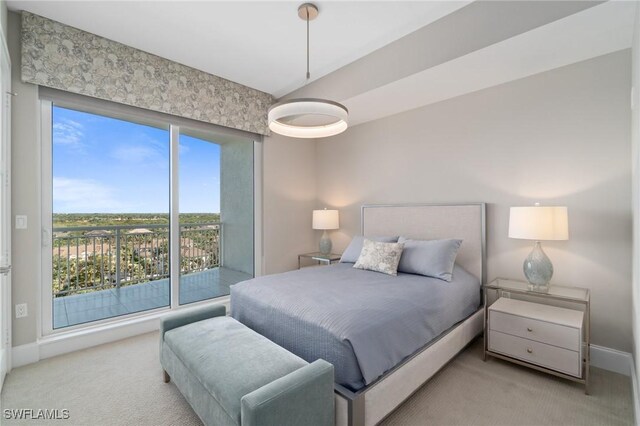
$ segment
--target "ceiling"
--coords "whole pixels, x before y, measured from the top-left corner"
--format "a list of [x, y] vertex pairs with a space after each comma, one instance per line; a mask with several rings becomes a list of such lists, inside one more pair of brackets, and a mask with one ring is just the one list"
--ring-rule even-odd
[[284, 96], [328, 98], [343, 103], [350, 111], [349, 123], [353, 126], [567, 65], [631, 47], [636, 2], [619, 0], [596, 2], [499, 1], [495, 2], [415, 1], [411, 2], [371, 1], [351, 2], [319, 1], [320, 17], [311, 23], [311, 82], [305, 82], [305, 23], [297, 17], [296, 9], [301, 1], [152, 1], [57, 1], [7, 0], [12, 10], [26, 10], [272, 94], [277, 98]]
[[[297, 7], [303, 1], [107, 1], [55, 1], [7, 0], [10, 10], [25, 10], [228, 79], [279, 97], [305, 85], [306, 59], [305, 22], [297, 17]], [[320, 11], [319, 18], [311, 23], [311, 81], [315, 80], [467, 5], [470, 1], [393, 1], [361, 2], [324, 1], [316, 3]]]
[[371, 121], [526, 77], [614, 52], [631, 48], [635, 17], [636, 2], [615, 0], [605, 2], [574, 14], [437, 65], [350, 97], [339, 97], [335, 98], [350, 110], [349, 124], [355, 125]]

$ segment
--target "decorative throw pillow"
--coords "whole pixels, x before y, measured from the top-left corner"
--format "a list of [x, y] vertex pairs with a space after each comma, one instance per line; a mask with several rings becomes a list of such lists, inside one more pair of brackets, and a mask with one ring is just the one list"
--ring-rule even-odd
[[[343, 253], [340, 262], [343, 263], [355, 263], [358, 259], [360, 255], [362, 250], [365, 237], [361, 236], [354, 236], [350, 243], [346, 249]], [[398, 236], [382, 236], [378, 237], [369, 237], [367, 238], [373, 241], [393, 243], [398, 242]]]
[[417, 274], [441, 279], [445, 281], [451, 281], [455, 262], [462, 240], [456, 239], [432, 240], [412, 240], [400, 237], [399, 242], [404, 244], [404, 249], [398, 267], [398, 271], [405, 273]]
[[363, 241], [363, 248], [357, 261], [353, 267], [355, 268], [369, 270], [383, 273], [394, 276], [397, 275], [397, 270], [404, 244], [400, 243], [394, 243], [378, 242], [367, 239]]

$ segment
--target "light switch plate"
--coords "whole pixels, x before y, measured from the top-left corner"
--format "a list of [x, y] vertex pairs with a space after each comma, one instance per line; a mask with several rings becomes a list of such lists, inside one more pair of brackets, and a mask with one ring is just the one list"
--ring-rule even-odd
[[27, 216], [25, 215], [16, 215], [15, 218], [15, 228], [18, 229], [27, 229]]
[[15, 312], [16, 318], [28, 317], [27, 307], [27, 303], [22, 303], [24, 304], [16, 304], [15, 307]]

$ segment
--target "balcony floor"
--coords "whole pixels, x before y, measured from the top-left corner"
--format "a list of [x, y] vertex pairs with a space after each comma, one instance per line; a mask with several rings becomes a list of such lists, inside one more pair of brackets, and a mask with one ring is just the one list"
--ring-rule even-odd
[[[54, 298], [53, 307], [53, 328], [56, 329], [132, 313], [168, 306], [170, 302], [170, 287], [169, 278], [122, 287], [118, 289], [109, 289], [96, 291], [89, 293]], [[181, 276], [179, 295], [180, 304], [185, 304], [229, 294], [231, 285], [252, 278], [251, 275], [226, 268], [216, 268], [206, 271], [196, 272]]]

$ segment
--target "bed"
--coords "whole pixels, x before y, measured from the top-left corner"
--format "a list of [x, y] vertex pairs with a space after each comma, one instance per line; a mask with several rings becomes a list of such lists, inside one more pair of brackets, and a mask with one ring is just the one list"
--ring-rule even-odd
[[364, 236], [401, 235], [416, 239], [458, 238], [464, 240], [458, 254], [452, 282], [448, 283], [438, 279], [401, 273], [397, 277], [355, 269], [348, 263], [319, 268], [311, 268], [258, 278], [233, 286], [231, 293], [231, 312], [236, 319], [309, 362], [321, 357], [335, 365], [336, 373], [336, 424], [372, 425], [380, 421], [473, 339], [482, 329], [482, 314], [480, 310], [480, 286], [484, 281], [484, 204], [456, 205], [371, 205], [362, 207], [362, 232]]

